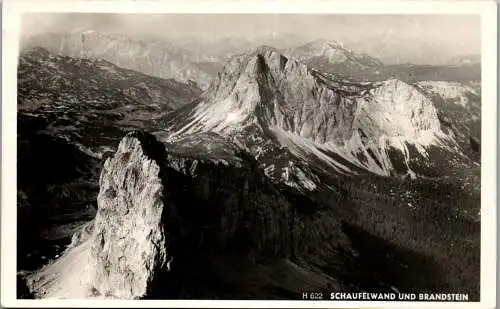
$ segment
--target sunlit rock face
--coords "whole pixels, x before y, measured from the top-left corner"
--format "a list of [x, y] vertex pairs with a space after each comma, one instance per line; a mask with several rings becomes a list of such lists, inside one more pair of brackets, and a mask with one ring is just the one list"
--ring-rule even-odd
[[[28, 277], [28, 289], [38, 298], [103, 298], [136, 299], [178, 296], [178, 289], [197, 289], [196, 282], [188, 278], [203, 276], [221, 256], [230, 257], [244, 263], [255, 263], [262, 260], [280, 261], [320, 248], [329, 248], [348, 244], [347, 238], [341, 232], [339, 219], [332, 213], [313, 214], [302, 203], [314, 203], [306, 198], [297, 199], [295, 191], [284, 189], [269, 181], [264, 172], [250, 155], [235, 145], [209, 135], [195, 135], [165, 146], [148, 133], [130, 132], [122, 139], [116, 152], [107, 159], [103, 166], [99, 182], [98, 209], [95, 218], [74, 234], [71, 244], [60, 257]], [[303, 285], [319, 284], [324, 287], [329, 284], [339, 284], [335, 280], [324, 277], [318, 282], [318, 276], [313, 273], [301, 283], [287, 288], [296, 289]], [[238, 279], [251, 282], [257, 277], [267, 280], [283, 269], [257, 269], [255, 273]], [[214, 287], [204, 286], [213, 296], [223, 292]], [[207, 154], [198, 152], [196, 147], [211, 148]], [[299, 276], [300, 271], [292, 267], [289, 276]]]
[[147, 296], [156, 277], [161, 273], [167, 261], [168, 244], [163, 219], [165, 208], [169, 205], [164, 196], [164, 187], [162, 179], [162, 168], [159, 162], [163, 162], [166, 157], [164, 147], [149, 134], [133, 132], [122, 139], [115, 154], [107, 159], [102, 170], [99, 182], [100, 190], [97, 200], [98, 208], [95, 219], [73, 236], [72, 242], [62, 257], [33, 275], [28, 280], [30, 288], [38, 297], [51, 298], [76, 298], [97, 297], [135, 299]]
[[[351, 172], [360, 168], [383, 175], [390, 175], [395, 169], [393, 156], [388, 152], [397, 151], [404, 159], [402, 172], [409, 171], [412, 158], [426, 158], [428, 147], [448, 149], [454, 140], [442, 131], [434, 103], [417, 88], [400, 80], [393, 79], [382, 82], [346, 83], [334, 80], [315, 70], [311, 70], [295, 59], [288, 59], [273, 48], [264, 46], [232, 58], [209, 90], [201, 96], [200, 102], [173, 131], [172, 137], [199, 132], [215, 132], [233, 139], [238, 139], [239, 133], [245, 130], [257, 132], [245, 141], [240, 141], [256, 156], [261, 156], [261, 151], [252, 151], [254, 141], [265, 136], [279, 139], [281, 145], [302, 157], [311, 155], [325, 161], [339, 171]], [[343, 158], [341, 162], [325, 155], [325, 150]]]
[[433, 100], [435, 106], [438, 112], [438, 116], [441, 121], [460, 146], [464, 153], [476, 164], [480, 162], [481, 117], [481, 84], [476, 81], [457, 82], [443, 81], [422, 81], [415, 84], [420, 90]]
[[102, 295], [113, 295], [120, 298], [137, 298], [147, 295], [148, 287], [158, 270], [162, 269], [167, 261], [167, 250], [166, 237], [162, 220], [166, 201], [163, 197], [164, 188], [161, 177], [161, 168], [156, 160], [164, 160], [165, 154], [162, 144], [158, 143], [152, 136], [136, 133], [127, 135], [121, 142], [115, 155], [107, 160], [101, 173], [100, 182], [100, 191], [98, 197], [98, 210], [94, 222], [94, 228], [91, 239], [91, 255], [95, 262], [96, 269], [94, 288]]

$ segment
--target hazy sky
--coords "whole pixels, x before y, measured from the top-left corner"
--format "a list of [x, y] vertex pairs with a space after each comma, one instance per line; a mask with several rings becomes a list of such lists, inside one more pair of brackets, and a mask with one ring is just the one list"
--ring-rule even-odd
[[464, 55], [480, 54], [480, 16], [434, 15], [344, 15], [278, 14], [117, 14], [72, 14], [31, 14], [23, 18], [22, 29], [24, 35], [31, 35], [46, 32], [59, 32], [90, 29], [103, 32], [133, 35], [148, 35], [166, 38], [198, 37], [207, 40], [217, 37], [234, 37], [253, 38], [274, 33], [278, 36], [291, 34], [306, 41], [322, 38], [336, 40], [344, 43], [349, 47], [366, 52], [390, 62], [438, 62], [451, 58]]

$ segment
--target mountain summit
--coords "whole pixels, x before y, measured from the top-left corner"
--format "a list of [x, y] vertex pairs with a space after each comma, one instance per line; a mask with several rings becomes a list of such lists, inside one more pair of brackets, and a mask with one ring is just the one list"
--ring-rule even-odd
[[381, 61], [366, 54], [359, 54], [349, 49], [345, 48], [343, 44], [332, 40], [319, 39], [308, 43], [291, 50], [288, 53], [291, 57], [308, 64], [320, 64], [324, 65], [337, 66], [337, 70], [342, 67], [346, 69], [368, 69], [380, 67], [384, 64]]
[[[337, 170], [350, 173], [361, 169], [388, 176], [401, 164], [405, 165], [404, 171], [411, 172], [410, 162], [411, 158], [426, 158], [428, 147], [448, 148], [454, 141], [442, 129], [433, 103], [415, 87], [396, 79], [373, 83], [352, 83], [335, 80], [317, 71], [309, 69], [296, 59], [289, 59], [273, 48], [262, 46], [231, 59], [213, 85], [202, 96], [200, 102], [189, 111], [181, 115], [182, 125], [170, 127], [175, 131], [172, 137], [204, 131], [213, 131], [234, 139], [243, 130], [251, 129], [257, 135], [239, 142], [250, 149], [255, 140], [273, 139], [296, 155], [309, 160], [311, 156], [326, 162]], [[399, 153], [403, 162], [393, 162], [392, 151]]]

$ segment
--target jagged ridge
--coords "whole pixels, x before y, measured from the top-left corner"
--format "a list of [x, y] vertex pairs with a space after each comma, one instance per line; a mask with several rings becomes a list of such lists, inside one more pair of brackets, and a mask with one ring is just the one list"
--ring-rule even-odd
[[319, 39], [293, 49], [289, 53], [290, 57], [303, 62], [311, 62], [315, 60], [314, 58], [320, 59], [329, 64], [344, 64], [351, 68], [363, 69], [380, 67], [384, 64], [379, 60], [364, 54], [357, 54], [352, 51], [347, 49], [341, 44], [335, 41], [331, 41], [323, 39]]
[[[394, 149], [403, 155], [407, 171], [411, 172], [410, 161], [412, 157], [423, 158], [427, 156], [426, 150], [429, 146], [447, 148], [454, 141], [443, 132], [433, 102], [414, 87], [399, 80], [354, 85], [338, 83], [317, 71], [307, 69], [305, 65], [293, 59], [286, 58], [273, 48], [263, 46], [231, 59], [210, 89], [203, 94], [198, 104], [169, 128], [175, 132], [172, 137], [204, 131], [213, 131], [232, 138], [239, 132], [249, 127], [263, 135], [276, 139], [299, 157], [316, 157], [334, 167], [337, 171], [351, 173], [360, 168], [384, 175], [388, 175], [395, 171], [390, 153]], [[333, 158], [324, 152], [329, 152], [342, 159]]]

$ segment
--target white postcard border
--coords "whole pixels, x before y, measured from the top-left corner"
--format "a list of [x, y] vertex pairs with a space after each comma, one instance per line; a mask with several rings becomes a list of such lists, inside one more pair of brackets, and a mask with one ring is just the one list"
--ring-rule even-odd
[[[248, 0], [227, 1], [221, 0], [120, 1], [114, 0], [106, 1], [12, 0], [3, 2], [2, 47], [3, 88], [2, 95], [2, 156], [1, 203], [2, 207], [1, 228], [1, 305], [8, 307], [152, 307], [188, 307], [231, 308], [244, 307], [277, 308], [293, 307], [300, 308], [381, 308], [398, 308], [402, 306], [409, 308], [495, 308], [496, 290], [496, 191], [497, 185], [496, 181], [497, 83], [497, 10], [495, 1], [366, 1], [358, 0], [350, 1], [338, 0], [332, 1], [310, 0], [306, 1]], [[481, 14], [482, 70], [482, 88], [481, 199], [481, 302], [473, 303], [401, 302], [288, 301], [220, 301], [198, 300], [49, 300], [17, 300], [15, 295], [16, 287], [16, 196], [17, 128], [16, 123], [17, 91], [17, 64], [20, 15], [27, 12], [91, 12], [114, 13], [294, 13], [324, 14], [328, 13], [351, 14]]]

